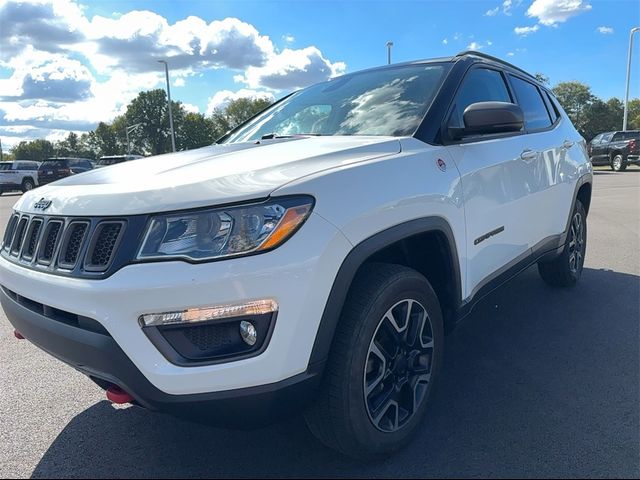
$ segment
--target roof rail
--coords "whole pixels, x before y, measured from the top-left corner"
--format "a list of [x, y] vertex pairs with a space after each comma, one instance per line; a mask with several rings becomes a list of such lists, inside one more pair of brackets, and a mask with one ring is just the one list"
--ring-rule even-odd
[[524, 74], [540, 83], [536, 77], [528, 72], [506, 61], [488, 54], [482, 52], [471, 50], [461, 52], [454, 56], [456, 57], [460, 57], [472, 55], [499, 63], [514, 69]]

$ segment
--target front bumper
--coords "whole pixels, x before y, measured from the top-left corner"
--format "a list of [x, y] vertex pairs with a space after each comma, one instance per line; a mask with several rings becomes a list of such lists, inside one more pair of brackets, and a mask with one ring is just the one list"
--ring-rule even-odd
[[131, 394], [140, 406], [189, 418], [205, 419], [221, 424], [249, 427], [262, 424], [290, 412], [294, 407], [304, 405], [312, 398], [319, 382], [321, 369], [302, 373], [284, 381], [262, 386], [208, 394], [172, 395], [162, 392], [150, 383], [109, 335], [90, 331], [63, 323], [38, 314], [22, 305], [5, 290], [0, 288], [0, 301], [9, 321], [24, 337], [43, 350], [87, 375], [102, 386], [116, 385]]
[[[132, 264], [101, 280], [62, 277], [24, 268], [0, 257], [0, 285], [15, 294], [50, 307], [92, 319], [103, 327], [108, 334], [107, 339], [91, 336], [85, 332], [73, 337], [75, 343], [98, 349], [104, 359], [103, 363], [92, 368], [86, 358], [67, 358], [66, 348], [61, 344], [49, 345], [29, 332], [29, 326], [23, 333], [20, 323], [25, 315], [8, 299], [7, 315], [18, 330], [50, 353], [84, 371], [96, 370], [95, 376], [119, 385], [144, 404], [154, 407], [156, 401], [137, 386], [141, 378], [161, 394], [186, 399], [191, 395], [221, 393], [288, 382], [300, 375], [308, 375], [318, 366], [308, 364], [323, 311], [336, 273], [352, 246], [337, 229], [317, 215], [312, 214], [303, 227], [288, 241], [278, 249], [264, 254], [196, 265], [179, 261]], [[143, 314], [234, 303], [261, 298], [274, 298], [279, 306], [277, 320], [268, 347], [256, 357], [203, 366], [180, 366], [169, 361], [150, 340], [138, 323], [139, 316]], [[123, 379], [122, 368], [112, 371], [108, 360], [113, 354], [115, 344], [117, 356], [123, 356], [135, 370], [135, 386], [129, 376]], [[63, 324], [61, 332], [68, 332]]]

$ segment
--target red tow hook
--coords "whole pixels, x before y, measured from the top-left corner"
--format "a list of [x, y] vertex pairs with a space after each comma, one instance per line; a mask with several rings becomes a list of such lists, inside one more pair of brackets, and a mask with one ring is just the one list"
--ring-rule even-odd
[[25, 338], [19, 331], [15, 330], [14, 331], [14, 336], [19, 340], [24, 340]]
[[122, 404], [132, 403], [136, 400], [129, 394], [116, 385], [111, 385], [106, 391], [106, 395], [108, 400], [115, 404], [121, 405]]

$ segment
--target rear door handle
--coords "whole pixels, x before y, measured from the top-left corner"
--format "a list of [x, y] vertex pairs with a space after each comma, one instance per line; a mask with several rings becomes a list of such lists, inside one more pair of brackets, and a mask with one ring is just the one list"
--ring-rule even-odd
[[523, 150], [520, 156], [522, 160], [527, 161], [531, 161], [537, 158], [538, 154], [538, 152], [530, 149], [527, 149]]
[[574, 144], [574, 142], [567, 140], [565, 140], [562, 145], [562, 148], [566, 149], [570, 149]]

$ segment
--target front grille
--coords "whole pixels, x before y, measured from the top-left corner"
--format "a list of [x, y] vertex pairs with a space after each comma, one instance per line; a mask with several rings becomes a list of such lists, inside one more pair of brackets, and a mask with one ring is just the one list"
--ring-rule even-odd
[[31, 260], [36, 252], [36, 249], [38, 244], [39, 236], [43, 222], [42, 219], [34, 219], [29, 226], [28, 232], [26, 236], [26, 243], [23, 249], [22, 254], [22, 258], [26, 260]]
[[90, 271], [103, 271], [107, 269], [112, 258], [115, 249], [120, 238], [123, 227], [123, 222], [101, 222], [98, 226], [93, 236], [86, 259], [85, 268]]
[[64, 223], [60, 220], [50, 220], [46, 226], [41, 245], [38, 254], [38, 263], [45, 265], [49, 265], [52, 263], [55, 250], [59, 240], [61, 231]]
[[58, 263], [61, 268], [72, 269], [74, 268], [77, 262], [89, 224], [86, 222], [72, 222], [66, 230], [64, 239], [62, 244], [60, 257]]
[[[73, 218], [37, 216], [14, 214], [10, 219], [3, 238], [1, 253], [3, 257], [15, 263], [38, 270], [65, 275], [101, 278], [109, 270], [118, 254], [118, 249], [125, 233], [127, 221], [98, 218], [87, 218], [77, 217]], [[143, 228], [146, 220], [142, 217], [130, 221], [139, 229]]]
[[24, 236], [27, 226], [28, 218], [24, 217], [19, 220], [12, 240], [10, 249], [11, 255], [17, 256], [20, 252], [24, 238]]

